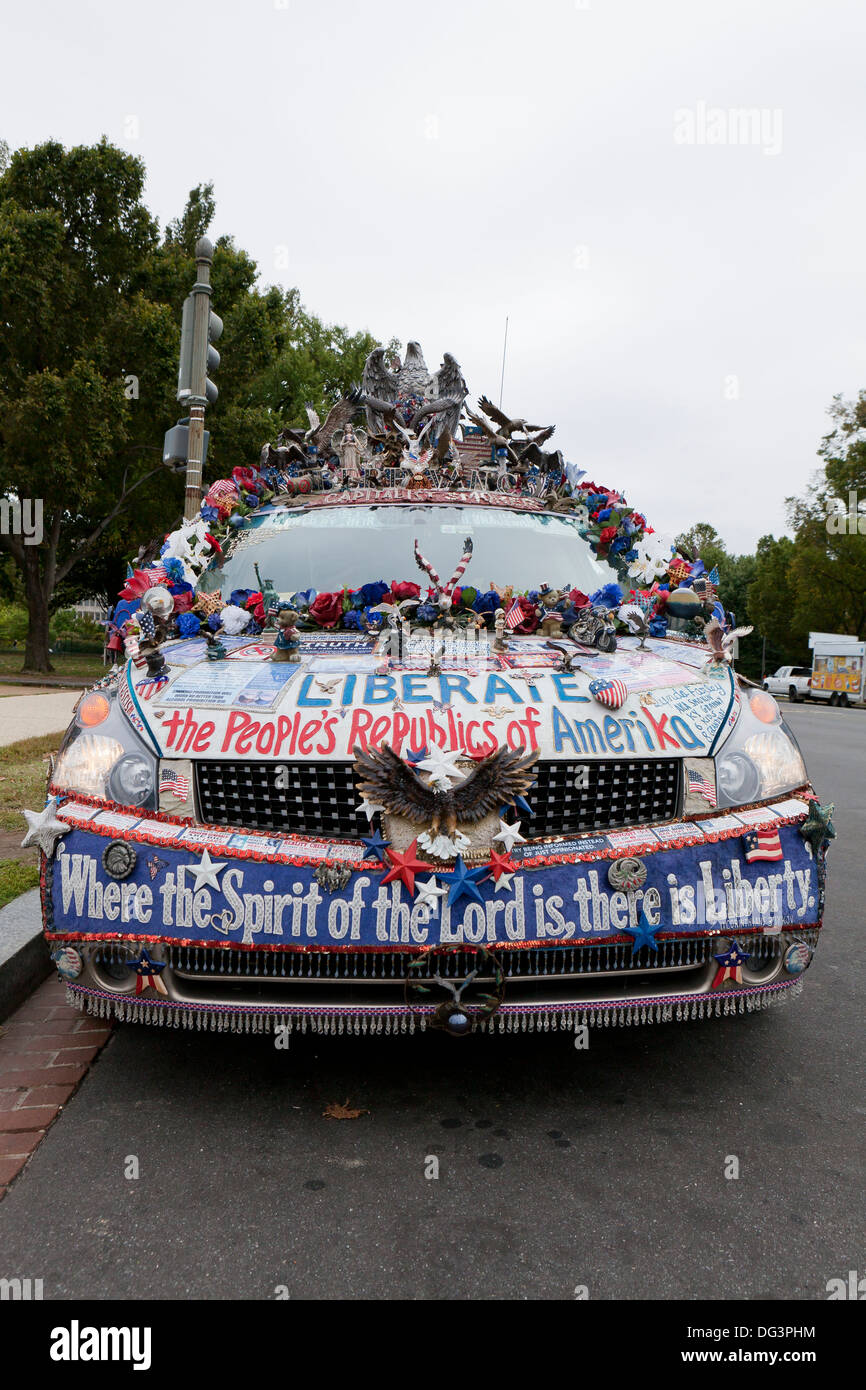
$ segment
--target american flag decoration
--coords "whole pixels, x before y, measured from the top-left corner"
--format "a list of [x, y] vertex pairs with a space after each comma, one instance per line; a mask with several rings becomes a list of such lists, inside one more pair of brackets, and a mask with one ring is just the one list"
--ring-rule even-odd
[[167, 861], [162, 860], [156, 854], [152, 854], [146, 861], [149, 874], [151, 881], [155, 880], [161, 870], [167, 868]]
[[739, 949], [733, 942], [729, 949], [721, 954], [716, 954], [715, 958], [718, 963], [718, 968], [714, 977], [711, 988], [715, 989], [728, 980], [735, 984], [742, 984], [742, 967], [748, 959], [748, 953]]
[[184, 802], [189, 798], [190, 779], [173, 769], [168, 768], [160, 773], [159, 788], [160, 794], [164, 792], [173, 796], [180, 802]]
[[166, 962], [154, 960], [150, 956], [147, 949], [143, 949], [140, 958], [133, 963], [136, 975], [136, 995], [140, 994], [146, 989], [150, 988], [156, 993], [167, 995], [167, 989], [161, 978], [161, 973], [166, 967]]
[[523, 617], [521, 604], [519, 598], [515, 598], [508, 610], [505, 616], [505, 626], [510, 630], [514, 630], [521, 622]]
[[784, 858], [778, 831], [774, 826], [766, 826], [746, 833], [743, 837], [743, 847], [746, 861], [750, 863], [758, 861], [775, 861]]
[[628, 697], [628, 688], [623, 680], [615, 679], [597, 679], [590, 682], [589, 687], [590, 692], [598, 702], [612, 709], [617, 709], [621, 707]]
[[720, 578], [718, 567], [714, 566], [705, 577], [705, 588], [707, 599], [711, 601], [717, 597]]
[[717, 796], [713, 779], [707, 776], [698, 770], [689, 768], [687, 773], [688, 791], [702, 797], [713, 807], [717, 807]]
[[[146, 677], [142, 680], [136, 683], [135, 687], [143, 699], [149, 700], [168, 683], [169, 675], [158, 677]], [[141, 665], [144, 659], [142, 657], [142, 661], [136, 661], [137, 665]]]

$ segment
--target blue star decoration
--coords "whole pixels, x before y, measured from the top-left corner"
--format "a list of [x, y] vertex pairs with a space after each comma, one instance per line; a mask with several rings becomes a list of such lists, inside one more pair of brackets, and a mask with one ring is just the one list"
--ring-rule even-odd
[[385, 850], [389, 843], [381, 834], [377, 828], [372, 835], [360, 837], [369, 855], [375, 856], [381, 863], [385, 863]]
[[406, 753], [406, 761], [414, 765], [418, 763], [427, 757], [428, 753], [427, 744], [422, 749], [416, 752], [410, 751]]
[[642, 910], [636, 927], [627, 926], [623, 929], [633, 938], [632, 945], [632, 955], [636, 954], [640, 947], [647, 945], [651, 951], [656, 952], [658, 948], [658, 944], [656, 940], [656, 935], [661, 928], [660, 925], [655, 927], [650, 924], [643, 909]]
[[749, 953], [739, 949], [736, 943], [732, 943], [728, 950], [714, 956], [719, 965], [710, 988], [715, 989], [729, 979], [736, 984], [742, 984], [742, 967], [749, 958]]
[[142, 993], [144, 989], [151, 988], [156, 992], [163, 994], [167, 993], [166, 987], [160, 978], [161, 973], [166, 967], [166, 962], [151, 959], [146, 948], [143, 948], [139, 959], [131, 963], [137, 976], [136, 985], [136, 995]]
[[530, 804], [523, 796], [517, 796], [513, 802], [502, 807], [500, 811], [500, 818], [504, 819], [509, 810], [515, 810], [515, 812], [521, 812], [526, 815], [532, 817], [534, 813]]
[[451, 907], [464, 896], [482, 903], [483, 899], [477, 885], [478, 881], [490, 875], [490, 870], [488, 865], [470, 868], [464, 862], [462, 856], [458, 855], [454, 867], [453, 872], [447, 875], [439, 874], [439, 879], [448, 886], [448, 903]]

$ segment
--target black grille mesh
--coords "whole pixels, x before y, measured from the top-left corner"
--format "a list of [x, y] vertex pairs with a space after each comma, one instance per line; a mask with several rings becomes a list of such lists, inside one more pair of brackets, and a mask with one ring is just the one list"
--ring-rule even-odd
[[[360, 794], [356, 791], [352, 764], [315, 762], [279, 764], [256, 762], [242, 763], [202, 762], [195, 765], [200, 819], [207, 823], [336, 837], [355, 838], [366, 831], [367, 819], [358, 809]], [[277, 787], [280, 767], [284, 769], [285, 787]]]
[[[200, 819], [205, 823], [352, 839], [366, 832], [367, 819], [358, 809], [360, 798], [351, 764], [318, 762], [278, 764], [259, 762], [200, 762], [195, 765]], [[528, 797], [534, 816], [522, 818], [524, 831], [535, 837], [566, 836], [673, 819], [679, 810], [680, 764], [676, 759], [590, 762], [545, 762], [537, 765], [537, 784]], [[279, 766], [285, 769], [286, 787], [277, 787]]]
[[649, 760], [585, 762], [545, 762], [538, 765], [537, 783], [528, 798], [534, 814], [522, 823], [533, 837], [565, 836], [674, 819], [679, 810], [680, 764], [678, 760]]

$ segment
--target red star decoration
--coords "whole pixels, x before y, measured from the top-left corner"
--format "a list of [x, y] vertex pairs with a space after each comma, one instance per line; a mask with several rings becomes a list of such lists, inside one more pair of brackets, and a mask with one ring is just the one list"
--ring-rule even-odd
[[393, 866], [381, 880], [383, 884], [397, 880], [403, 883], [409, 891], [410, 896], [414, 897], [415, 889], [415, 873], [424, 870], [435, 871], [435, 866], [418, 859], [417, 854], [417, 837], [403, 853], [389, 847], [385, 851]]
[[504, 874], [518, 871], [518, 866], [514, 861], [509, 858], [507, 852], [498, 852], [491, 847], [490, 852], [490, 861], [489, 865], [493, 879], [498, 880]]

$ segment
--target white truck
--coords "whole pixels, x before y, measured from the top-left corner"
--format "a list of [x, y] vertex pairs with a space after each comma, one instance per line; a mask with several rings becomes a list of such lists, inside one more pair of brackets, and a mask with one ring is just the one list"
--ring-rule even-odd
[[810, 695], [812, 699], [826, 701], [833, 705], [847, 706], [864, 702], [864, 672], [866, 652], [866, 643], [850, 635], [814, 632], [809, 634], [809, 646], [813, 652], [813, 663], [810, 685]]
[[767, 676], [763, 682], [763, 689], [774, 695], [786, 695], [793, 703], [810, 697], [810, 683], [813, 672], [807, 667], [785, 665], [781, 667], [772, 675]]

